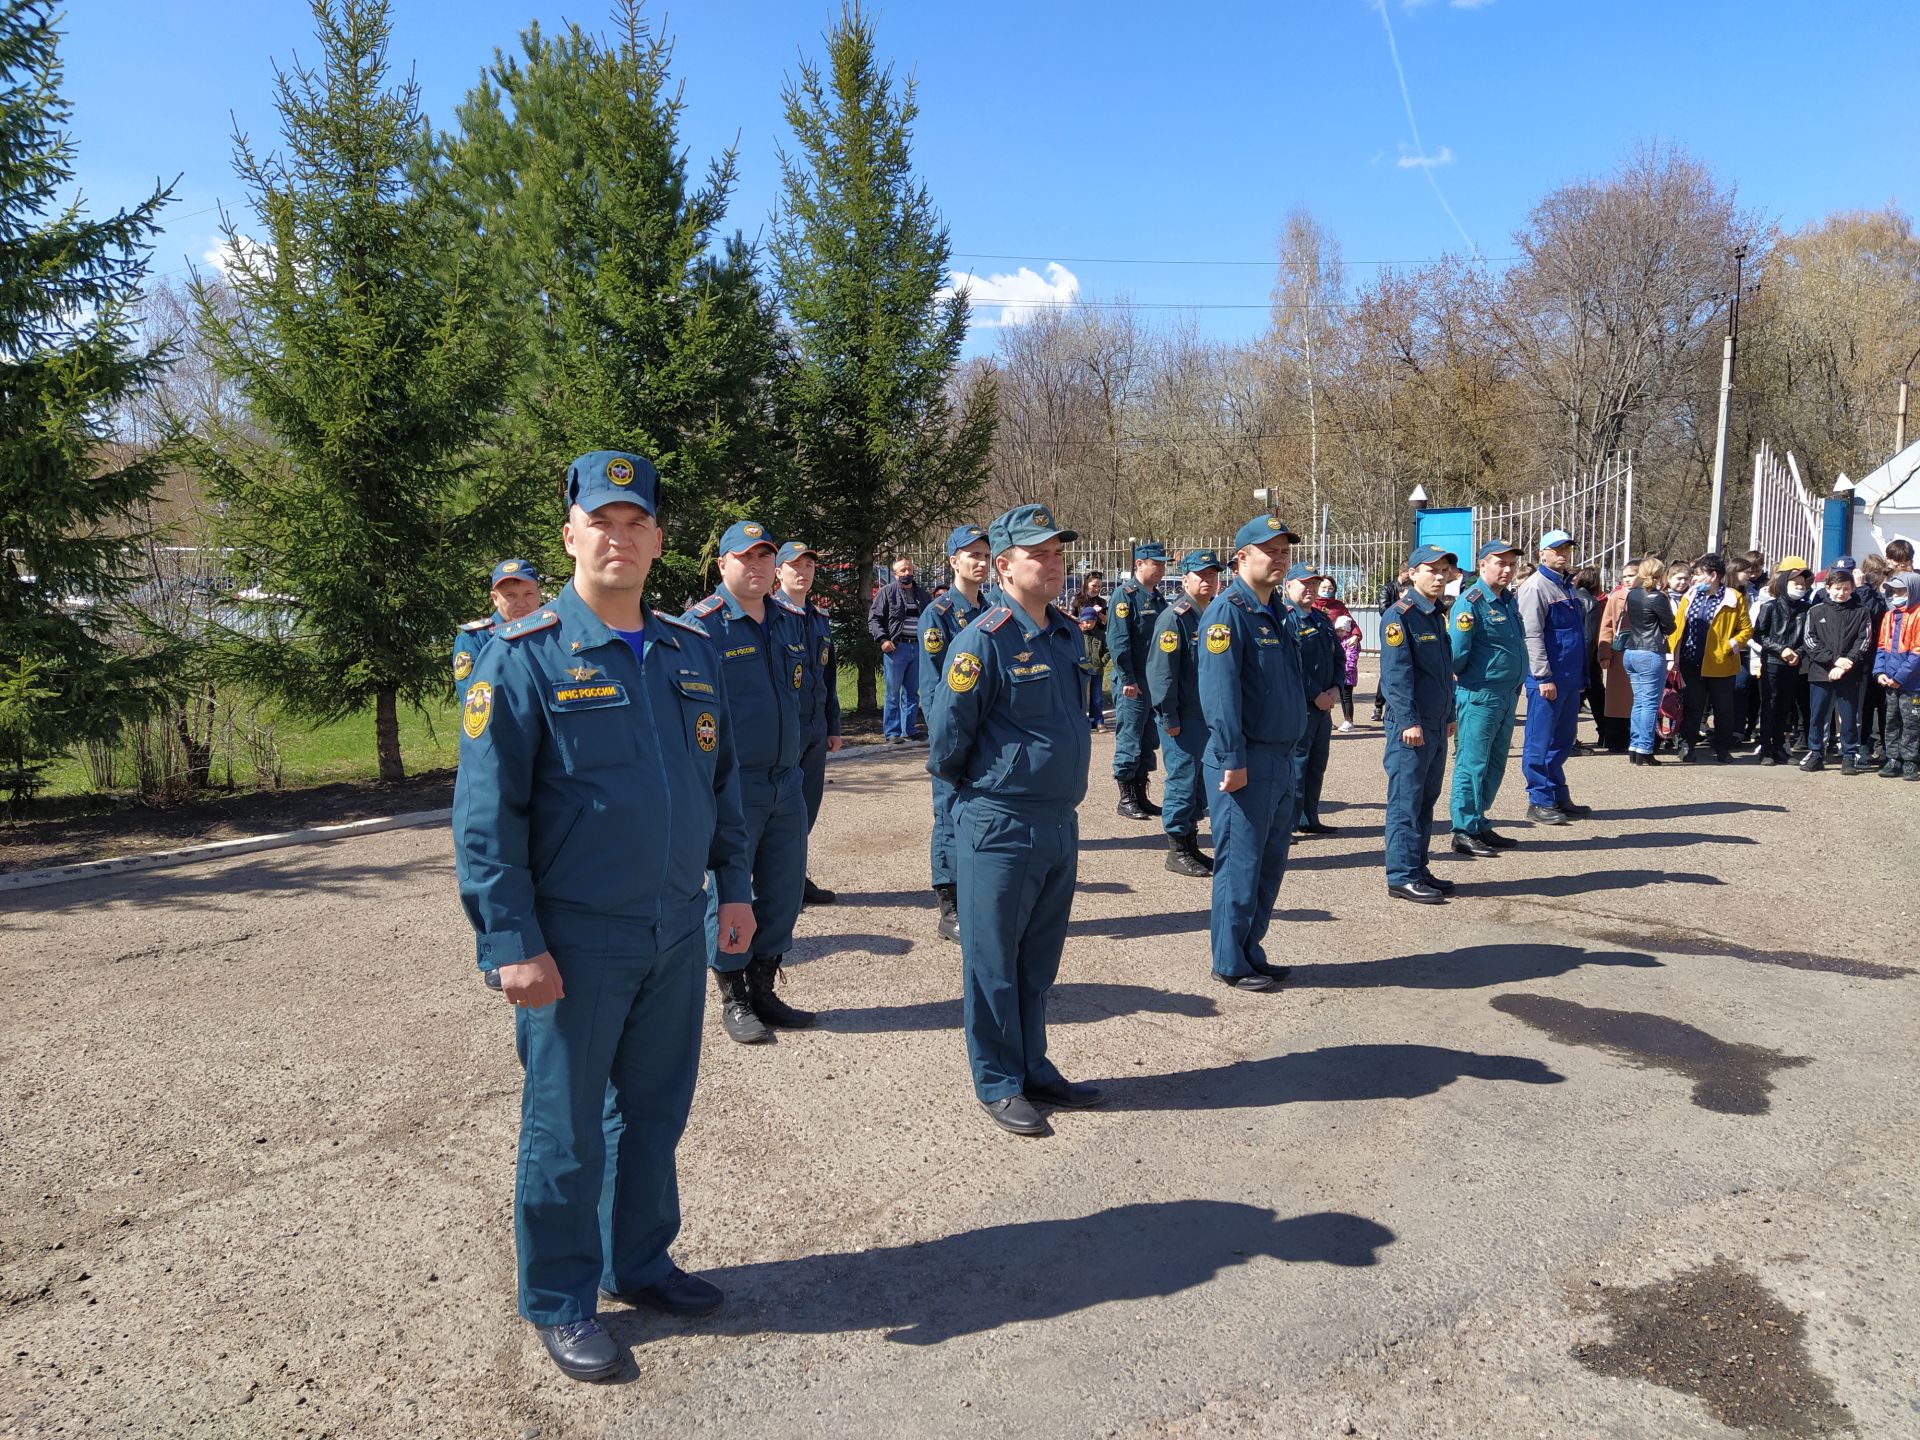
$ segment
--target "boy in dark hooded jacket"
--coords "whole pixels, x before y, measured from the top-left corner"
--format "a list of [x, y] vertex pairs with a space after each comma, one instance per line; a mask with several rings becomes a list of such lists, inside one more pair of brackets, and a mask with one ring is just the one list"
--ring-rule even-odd
[[1875, 647], [1872, 616], [1855, 594], [1855, 572], [1836, 563], [1825, 575], [1825, 598], [1808, 610], [1803, 651], [1810, 691], [1809, 751], [1799, 768], [1811, 773], [1825, 768], [1820, 739], [1825, 735], [1829, 713], [1837, 716], [1843, 775], [1857, 774], [1859, 700]]
[[1897, 572], [1887, 577], [1883, 592], [1888, 607], [1881, 620], [1873, 665], [1874, 682], [1885, 694], [1885, 762], [1878, 773], [1887, 779], [1899, 776], [1910, 781], [1920, 780], [1920, 578], [1908, 572]]

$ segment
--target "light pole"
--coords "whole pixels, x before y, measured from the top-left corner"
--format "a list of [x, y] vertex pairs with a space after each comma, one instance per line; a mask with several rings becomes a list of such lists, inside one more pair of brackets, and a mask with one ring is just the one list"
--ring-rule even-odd
[[1729, 305], [1729, 325], [1723, 344], [1723, 364], [1706, 549], [1709, 554], [1718, 552], [1722, 525], [1725, 490], [1725, 468], [1733, 369], [1736, 348], [1742, 269], [1747, 250], [1744, 245], [1735, 249], [1733, 256], [1736, 270], [1735, 283]]

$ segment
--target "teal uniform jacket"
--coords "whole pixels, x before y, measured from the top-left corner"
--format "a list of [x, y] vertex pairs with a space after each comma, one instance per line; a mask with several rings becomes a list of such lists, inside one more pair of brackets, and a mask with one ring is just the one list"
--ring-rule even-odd
[[1200, 611], [1184, 592], [1163, 609], [1146, 665], [1147, 685], [1155, 716], [1164, 728], [1181, 730], [1180, 741], [1188, 741], [1190, 727], [1198, 727], [1198, 734], [1187, 748], [1197, 752], [1204, 743], [1205, 719], [1198, 682]]
[[1040, 626], [1023, 611], [1001, 606], [988, 610], [962, 630], [951, 644], [942, 683], [929, 698], [929, 773], [955, 786], [962, 804], [981, 798], [993, 805], [1022, 811], [1072, 809], [1085, 797], [1092, 739], [1080, 708], [1086, 665], [1079, 627], [1050, 604]]
[[[1455, 716], [1453, 657], [1449, 642], [1446, 612], [1409, 587], [1405, 595], [1382, 614], [1381, 689], [1385, 697], [1389, 735], [1416, 724], [1429, 732], [1424, 738], [1429, 747], [1438, 741], [1444, 751], [1444, 728]], [[1436, 726], [1442, 733], [1431, 733]]]
[[647, 613], [648, 658], [643, 666], [627, 643], [597, 618], [569, 585], [547, 606], [501, 628], [478, 662], [465, 700], [452, 825], [461, 902], [476, 932], [479, 965], [489, 971], [551, 950], [550, 930], [591, 934], [599, 944], [619, 944], [626, 935], [643, 954], [654, 945], [654, 927], [699, 897], [711, 869], [722, 902], [746, 902], [750, 888], [735, 752], [720, 655], [707, 636], [663, 616]]
[[1451, 610], [1449, 634], [1453, 670], [1460, 689], [1472, 691], [1518, 692], [1528, 673], [1526, 637], [1512, 588], [1499, 598], [1492, 595], [1482, 580], [1477, 580], [1463, 590]]
[[480, 657], [500, 627], [508, 623], [497, 613], [463, 624], [452, 651], [451, 664], [457, 701], [464, 704], [468, 687], [474, 675]]
[[753, 621], [724, 586], [685, 613], [683, 620], [710, 637], [720, 650], [728, 704], [734, 721], [736, 750], [745, 788], [778, 779], [780, 772], [798, 765], [803, 741], [801, 702], [809, 671], [806, 632], [799, 618], [768, 596], [764, 625]]
[[1310, 607], [1293, 606], [1287, 605], [1287, 620], [1299, 649], [1304, 691], [1310, 706], [1313, 699], [1329, 689], [1337, 689], [1344, 679], [1344, 654], [1335, 635], [1331, 617]]
[[1202, 704], [1210, 733], [1205, 764], [1220, 771], [1248, 768], [1251, 772], [1274, 768], [1274, 778], [1292, 778], [1292, 749], [1307, 724], [1305, 692], [1298, 645], [1282, 618], [1260, 602], [1246, 582], [1236, 577], [1206, 609], [1201, 621], [1198, 671]]
[[769, 598], [789, 617], [798, 624], [804, 634], [806, 671], [799, 698], [800, 725], [804, 736], [841, 735], [841, 709], [838, 691], [838, 656], [828, 608], [809, 598], [803, 608], [776, 589]]
[[1129, 575], [1111, 593], [1106, 635], [1110, 659], [1123, 684], [1134, 684], [1144, 693], [1147, 687], [1146, 669], [1159, 625], [1159, 618], [1168, 603], [1158, 588], [1144, 586], [1136, 577]]
[[979, 604], [970, 604], [957, 589], [950, 587], [937, 596], [922, 611], [920, 619], [920, 643], [921, 663], [919, 687], [924, 709], [943, 678], [945, 662], [951, 643], [969, 623], [999, 602], [991, 598], [991, 586], [983, 588]]

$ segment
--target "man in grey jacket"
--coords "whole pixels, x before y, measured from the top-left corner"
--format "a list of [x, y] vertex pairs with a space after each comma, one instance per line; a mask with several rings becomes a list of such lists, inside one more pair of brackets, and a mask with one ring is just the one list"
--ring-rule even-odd
[[1540, 542], [1539, 569], [1516, 589], [1516, 599], [1526, 639], [1528, 659], [1523, 764], [1529, 799], [1528, 816], [1537, 823], [1557, 826], [1589, 813], [1591, 808], [1573, 803], [1563, 769], [1574, 744], [1586, 670], [1584, 614], [1571, 586], [1573, 538], [1565, 529], [1548, 530]]

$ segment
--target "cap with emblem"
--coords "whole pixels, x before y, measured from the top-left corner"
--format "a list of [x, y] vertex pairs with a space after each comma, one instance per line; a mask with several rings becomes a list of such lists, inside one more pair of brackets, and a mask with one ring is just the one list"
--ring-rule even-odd
[[1292, 565], [1286, 573], [1284, 578], [1286, 583], [1290, 584], [1296, 581], [1323, 578], [1323, 573], [1308, 564], [1302, 562]]
[[1076, 531], [1059, 528], [1049, 507], [1042, 505], [1027, 505], [1014, 508], [997, 517], [988, 528], [992, 555], [998, 556], [1012, 546], [1034, 546], [1056, 537], [1066, 543], [1078, 538]]
[[1858, 563], [1855, 557], [1851, 555], [1841, 555], [1833, 563], [1831, 568], [1852, 572], [1858, 568]]
[[1143, 561], [1165, 561], [1167, 557], [1164, 546], [1157, 542], [1147, 542], [1134, 545], [1133, 557], [1136, 562]]
[[1574, 538], [1571, 533], [1563, 529], [1551, 529], [1541, 537], [1541, 549], [1556, 549], [1573, 545]]
[[1494, 556], [1510, 554], [1518, 555], [1521, 551], [1519, 546], [1503, 538], [1494, 538], [1484, 542], [1476, 552], [1476, 563]]
[[1213, 550], [1207, 549], [1187, 551], [1181, 563], [1181, 573], [1186, 574], [1193, 574], [1211, 570], [1218, 571], [1224, 568], [1223, 563]]
[[517, 559], [507, 559], [498, 563], [491, 572], [490, 586], [498, 585], [502, 580], [519, 579], [539, 584], [540, 578], [534, 566], [525, 560]]
[[964, 524], [952, 530], [946, 540], [945, 553], [950, 556], [964, 549], [971, 544], [988, 538], [986, 529], [974, 524]]
[[1296, 544], [1303, 538], [1275, 515], [1259, 515], [1245, 523], [1236, 533], [1234, 543], [1236, 552], [1250, 545], [1261, 545], [1281, 536]]
[[719, 554], [723, 556], [743, 554], [762, 546], [772, 550], [777, 548], [762, 525], [752, 520], [744, 520], [731, 525], [723, 536], [719, 548]]
[[1410, 571], [1424, 564], [1436, 564], [1443, 561], [1450, 564], [1457, 564], [1457, 555], [1435, 545], [1425, 545], [1417, 548], [1408, 556], [1407, 567]]
[[580, 456], [569, 467], [566, 496], [569, 509], [576, 505], [589, 514], [608, 504], [621, 502], [638, 504], [652, 516], [658, 513], [658, 475], [651, 463], [644, 458], [627, 452], [599, 451]]
[[812, 556], [817, 562], [820, 558], [818, 551], [801, 541], [791, 539], [780, 546], [777, 555], [777, 564], [784, 566], [803, 556]]

